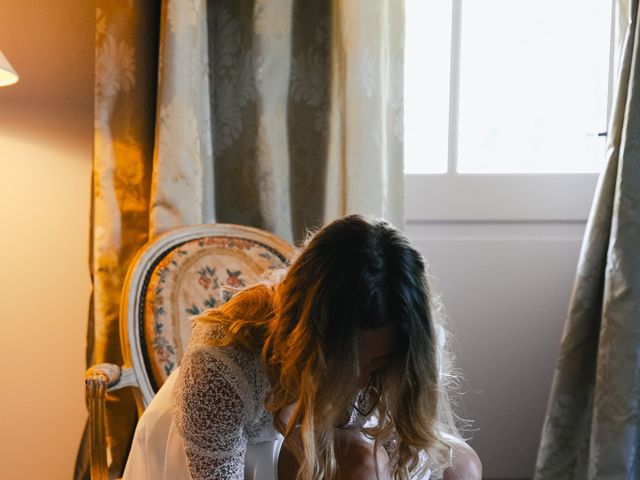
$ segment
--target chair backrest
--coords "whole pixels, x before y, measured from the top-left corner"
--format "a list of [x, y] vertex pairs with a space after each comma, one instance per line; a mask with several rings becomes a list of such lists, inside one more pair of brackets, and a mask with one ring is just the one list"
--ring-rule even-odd
[[206, 309], [220, 305], [230, 298], [236, 290], [255, 283], [266, 270], [284, 267], [293, 256], [294, 248], [285, 241], [270, 233], [250, 227], [225, 224], [212, 224], [179, 228], [159, 237], [141, 249], [132, 263], [126, 278], [121, 307], [121, 339], [126, 366], [132, 367], [140, 392], [141, 407], [145, 408], [169, 375], [179, 364], [187, 344], [191, 326], [191, 317]]

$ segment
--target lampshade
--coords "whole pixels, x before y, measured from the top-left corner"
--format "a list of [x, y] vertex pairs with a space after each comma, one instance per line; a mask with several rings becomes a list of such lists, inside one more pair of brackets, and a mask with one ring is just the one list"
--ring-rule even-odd
[[19, 77], [11, 65], [0, 50], [0, 87], [9, 85], [13, 84], [17, 82]]

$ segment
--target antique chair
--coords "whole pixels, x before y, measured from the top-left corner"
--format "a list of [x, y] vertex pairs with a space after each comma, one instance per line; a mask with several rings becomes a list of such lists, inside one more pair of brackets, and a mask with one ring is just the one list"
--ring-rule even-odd
[[233, 291], [256, 282], [266, 270], [285, 266], [293, 254], [293, 247], [274, 235], [254, 228], [225, 224], [209, 224], [181, 228], [170, 232], [145, 245], [134, 258], [126, 277], [122, 296], [120, 322], [121, 341], [125, 365], [101, 364], [89, 368], [86, 374], [86, 391], [89, 413], [90, 441], [90, 471], [92, 480], [108, 480], [105, 416], [105, 398], [107, 392], [127, 387], [133, 387], [139, 412], [143, 411], [172, 371], [178, 366], [187, 345], [190, 329], [190, 317], [205, 309], [222, 304], [231, 297]]

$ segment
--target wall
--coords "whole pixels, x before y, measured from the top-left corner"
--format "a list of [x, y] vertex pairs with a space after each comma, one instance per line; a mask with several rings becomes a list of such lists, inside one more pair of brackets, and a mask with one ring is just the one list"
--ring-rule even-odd
[[4, 254], [0, 271], [0, 294], [1, 334], [0, 363], [3, 367], [0, 407], [0, 469], [2, 478], [27, 479], [71, 479], [75, 457], [85, 418], [83, 383], [86, 321], [90, 289], [88, 266], [88, 231], [92, 143], [94, 3], [90, 1], [54, 0], [0, 0], [0, 47], [21, 77], [18, 84], [0, 89], [0, 247]]
[[556, 223], [522, 222], [518, 223], [484, 222], [458, 222], [408, 223], [407, 232], [429, 262], [450, 319], [450, 327], [457, 339], [456, 352], [466, 380], [462, 386], [463, 416], [474, 421], [471, 444], [479, 454], [483, 462], [485, 478], [514, 479], [532, 478], [538, 444], [580, 247], [585, 222]]

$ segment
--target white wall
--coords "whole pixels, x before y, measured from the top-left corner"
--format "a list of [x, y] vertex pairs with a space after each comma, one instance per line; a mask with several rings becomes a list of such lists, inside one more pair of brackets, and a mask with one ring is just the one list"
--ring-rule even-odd
[[86, 322], [90, 288], [88, 265], [89, 211], [92, 141], [94, 3], [90, 1], [0, 0], [0, 47], [21, 76], [18, 84], [0, 89], [0, 250], [3, 254], [0, 270], [1, 364], [0, 426], [0, 477], [15, 479], [70, 479], [85, 418], [83, 382]]
[[460, 222], [408, 223], [407, 232], [430, 263], [450, 318], [450, 326], [457, 339], [458, 358], [466, 379], [463, 389], [466, 393], [462, 398], [465, 417], [474, 421], [475, 431], [471, 442], [483, 461], [485, 478], [532, 478], [539, 439], [581, 242], [585, 222], [558, 223], [522, 222], [518, 223], [484, 222], [468, 223]]

